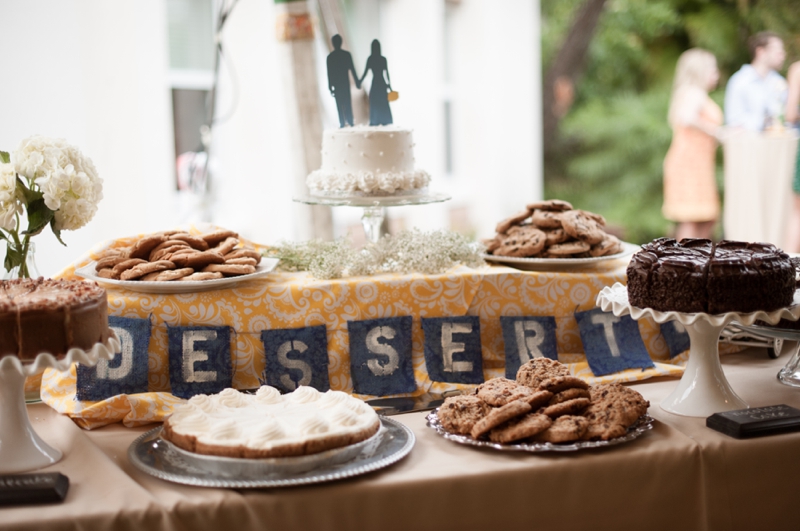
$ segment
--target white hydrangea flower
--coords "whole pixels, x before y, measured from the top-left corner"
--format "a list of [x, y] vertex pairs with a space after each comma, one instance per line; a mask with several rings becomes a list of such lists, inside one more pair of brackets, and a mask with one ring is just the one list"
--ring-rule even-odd
[[15, 230], [17, 226], [15, 214], [22, 211], [21, 205], [16, 196], [16, 173], [13, 164], [0, 163], [0, 228], [7, 230]]
[[73, 146], [60, 139], [51, 139], [39, 136], [34, 136], [22, 141], [13, 158], [17, 172], [38, 186], [43, 195], [46, 206], [55, 212], [55, 225], [58, 230], [75, 230], [87, 224], [93, 217], [97, 210], [97, 206], [102, 197], [102, 182], [92, 161]]

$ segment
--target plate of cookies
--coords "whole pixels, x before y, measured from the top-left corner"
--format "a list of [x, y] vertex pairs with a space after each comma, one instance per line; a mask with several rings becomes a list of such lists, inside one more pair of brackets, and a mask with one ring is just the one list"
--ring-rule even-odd
[[193, 292], [228, 288], [245, 281], [265, 276], [277, 267], [279, 259], [262, 258], [261, 253], [254, 248], [241, 243], [236, 232], [225, 230], [217, 230], [204, 234], [197, 235], [182, 231], [168, 231], [151, 234], [137, 240], [129, 246], [108, 249], [100, 254], [99, 259], [77, 269], [76, 275], [109, 286], [140, 292], [164, 294]]
[[582, 379], [571, 376], [567, 367], [556, 361], [539, 357], [528, 362], [519, 369], [516, 379], [496, 378], [486, 381], [469, 394], [448, 397], [442, 405], [426, 417], [427, 424], [441, 436], [456, 443], [505, 451], [546, 452], [564, 452], [609, 446], [632, 441], [652, 428], [654, 420], [646, 413], [650, 403], [636, 391], [619, 383], [603, 384], [591, 386]]
[[573, 208], [571, 204], [565, 201], [554, 199], [527, 204], [525, 210], [502, 221], [496, 226], [496, 236], [484, 241], [488, 251], [482, 256], [487, 261], [500, 263], [527, 270], [557, 269], [590, 264], [618, 259], [633, 254], [640, 246], [622, 241], [605, 230], [606, 222], [602, 215]]

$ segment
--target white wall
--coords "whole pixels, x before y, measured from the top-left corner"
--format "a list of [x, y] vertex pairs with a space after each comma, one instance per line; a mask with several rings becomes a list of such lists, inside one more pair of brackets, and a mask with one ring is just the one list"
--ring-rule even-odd
[[139, 232], [156, 230], [172, 224], [173, 194], [171, 103], [167, 75], [166, 21], [164, 3], [158, 0], [30, 0], [5, 3], [2, 10], [3, 29], [0, 33], [0, 54], [3, 58], [3, 81], [0, 85], [2, 124], [0, 131], [0, 150], [12, 151], [22, 139], [34, 134], [64, 138], [93, 160], [104, 183], [104, 198], [93, 221], [78, 231], [61, 233], [68, 247], [61, 246], [48, 230], [35, 238], [37, 266], [42, 274], [51, 276], [100, 241]]
[[[20, 140], [34, 133], [65, 138], [93, 159], [104, 182], [104, 199], [93, 222], [78, 231], [64, 233], [65, 249], [48, 233], [36, 237], [38, 266], [43, 275], [54, 274], [95, 244], [106, 239], [171, 227], [182, 221], [174, 188], [173, 151], [166, 15], [164, 0], [30, 0], [4, 3], [0, 49], [4, 63], [4, 83], [0, 84], [2, 115], [0, 149], [12, 151]], [[392, 104], [395, 123], [415, 129], [417, 163], [433, 175], [435, 190], [453, 194], [454, 200], [446, 204], [393, 209], [391, 215], [405, 218], [405, 225], [430, 229], [448, 226], [450, 209], [467, 208], [477, 236], [490, 236], [497, 221], [520, 209], [524, 203], [542, 196], [540, 119], [539, 0], [463, 0], [454, 8], [452, 93], [454, 124], [454, 171], [452, 177], [445, 176], [442, 92], [445, 88], [443, 68], [444, 1], [434, 0], [357, 0], [352, 7], [363, 8], [362, 27], [352, 29], [354, 58], [361, 73], [371, 39], [380, 37], [389, 65], [393, 87], [402, 97]], [[274, 36], [275, 4], [264, 0], [240, 0], [221, 35], [233, 69], [222, 67], [217, 114], [231, 117], [216, 127], [213, 147], [214, 191], [214, 221], [264, 244], [295, 237], [297, 227], [291, 179], [296, 163], [287, 134], [288, 119], [279, 46]], [[339, 227], [358, 222], [359, 209], [345, 208], [334, 211]], [[328, 114], [334, 109], [331, 101], [322, 101]]]

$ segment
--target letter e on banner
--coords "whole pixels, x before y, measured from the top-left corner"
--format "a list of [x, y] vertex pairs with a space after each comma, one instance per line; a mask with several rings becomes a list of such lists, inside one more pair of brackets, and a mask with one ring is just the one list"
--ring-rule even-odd
[[545, 357], [557, 361], [556, 323], [553, 316], [501, 316], [500, 318], [504, 341], [505, 361], [505, 376], [510, 379], [515, 379], [519, 367], [535, 357]]
[[644, 344], [639, 331], [638, 323], [629, 316], [617, 317], [610, 313], [603, 312], [599, 307], [589, 311], [576, 313], [575, 317], [578, 324], [585, 354], [589, 365], [594, 375], [599, 376], [634, 368], [650, 368], [654, 365]]
[[131, 394], [148, 392], [148, 349], [151, 333], [151, 324], [149, 319], [128, 318], [109, 316], [109, 326], [117, 334], [121, 347], [112, 360], [100, 359], [95, 367], [87, 367], [78, 363], [77, 372], [76, 399], [81, 400], [97, 401], [121, 394]]
[[215, 394], [232, 385], [231, 355], [231, 335], [229, 326], [178, 326], [168, 328], [170, 382], [173, 395], [183, 398], [189, 398], [197, 394]]
[[403, 316], [359, 321], [348, 321], [351, 373], [355, 393], [379, 396], [408, 393], [416, 390], [412, 361], [412, 328], [413, 320], [411, 316]]
[[295, 329], [262, 330], [261, 339], [265, 349], [266, 365], [262, 377], [263, 381], [285, 393], [293, 391], [299, 386], [310, 386], [322, 392], [329, 390], [327, 338], [326, 326], [322, 325]]
[[480, 336], [480, 317], [467, 315], [456, 317], [422, 318], [422, 325], [425, 337], [424, 354], [429, 377], [434, 381], [453, 383], [483, 383], [482, 354]]

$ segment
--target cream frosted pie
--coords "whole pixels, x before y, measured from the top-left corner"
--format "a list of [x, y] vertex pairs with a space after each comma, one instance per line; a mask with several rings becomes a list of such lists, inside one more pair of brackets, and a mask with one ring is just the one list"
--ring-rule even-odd
[[228, 457], [255, 458], [285, 457], [307, 455], [360, 442], [374, 435], [380, 429], [380, 421], [374, 410], [362, 401], [340, 391], [329, 391], [322, 393], [311, 387], [301, 386], [291, 393], [282, 396], [274, 387], [262, 386], [253, 396], [230, 388], [215, 395], [197, 395], [175, 408], [174, 413], [164, 423], [162, 437], [181, 448], [195, 453]]

